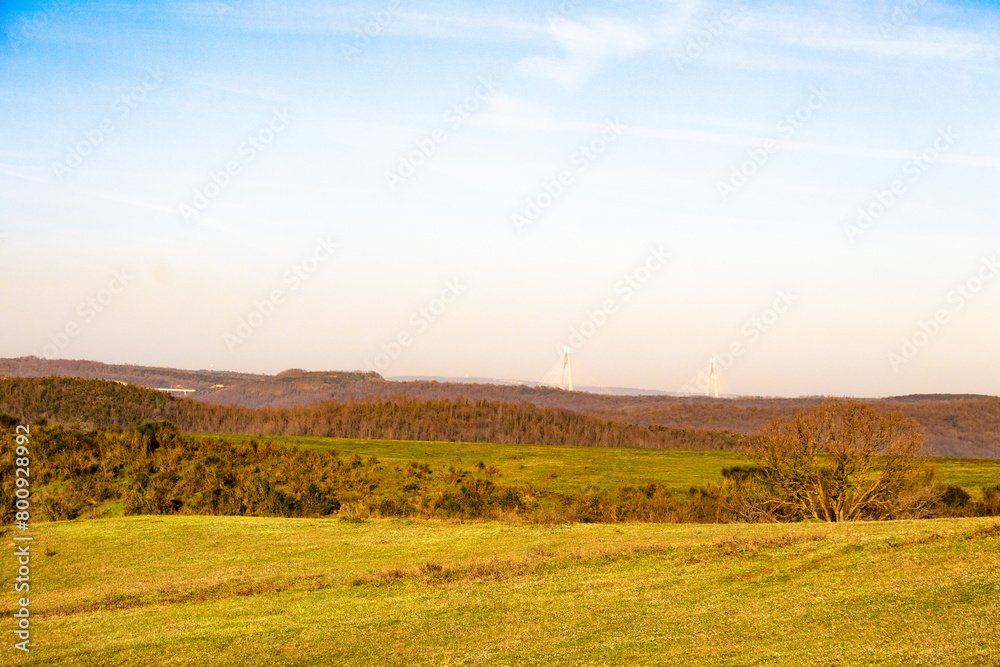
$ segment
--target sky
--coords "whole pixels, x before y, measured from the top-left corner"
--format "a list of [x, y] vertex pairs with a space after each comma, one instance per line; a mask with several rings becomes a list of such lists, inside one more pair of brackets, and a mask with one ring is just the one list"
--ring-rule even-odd
[[474, 2], [391, 0], [371, 2], [47, 2], [0, 4], [0, 354], [268, 373], [290, 368], [376, 371], [384, 375], [549, 380], [568, 346], [576, 385], [703, 393], [714, 356], [722, 393], [766, 396], [1000, 393], [1000, 114], [1000, 9], [995, 3], [919, 0], [860, 2]]

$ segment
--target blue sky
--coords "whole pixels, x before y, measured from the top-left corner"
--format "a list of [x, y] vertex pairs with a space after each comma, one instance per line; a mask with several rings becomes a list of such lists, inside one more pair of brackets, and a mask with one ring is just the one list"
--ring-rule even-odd
[[373, 368], [386, 375], [480, 376], [539, 381], [570, 345], [577, 384], [697, 391], [708, 358], [720, 359], [722, 391], [754, 395], [885, 395], [927, 392], [1000, 393], [1000, 276], [997, 272], [1000, 157], [1000, 12], [993, 3], [561, 2], [490, 5], [455, 2], [229, 2], [5, 3], [0, 11], [0, 300], [6, 323], [0, 353], [246, 371]]

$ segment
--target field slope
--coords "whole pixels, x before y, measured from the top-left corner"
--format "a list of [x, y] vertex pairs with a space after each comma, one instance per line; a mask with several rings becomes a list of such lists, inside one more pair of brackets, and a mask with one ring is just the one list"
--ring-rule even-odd
[[[353, 523], [331, 520], [166, 516], [48, 523], [36, 525], [32, 576], [35, 641], [30, 663], [38, 665], [671, 665], [998, 665], [1000, 654], [1000, 524], [996, 519], [952, 519], [831, 525], [534, 525], [387, 520]], [[3, 663], [14, 662], [8, 642]], [[12, 611], [5, 595], [4, 616]]]
[[[702, 487], [722, 481], [722, 469], [733, 466], [748, 466], [754, 463], [748, 454], [730, 451], [695, 451], [635, 448], [591, 448], [480, 443], [301, 437], [275, 437], [268, 440], [281, 445], [311, 451], [332, 451], [342, 458], [358, 455], [364, 458], [374, 456], [387, 465], [405, 465], [410, 461], [426, 463], [434, 470], [456, 467], [472, 467], [480, 462], [498, 472], [486, 475], [498, 484], [513, 486], [528, 484], [539, 490], [563, 493], [579, 493], [588, 489], [601, 489], [657, 483], [676, 493], [683, 493], [693, 486]], [[1000, 484], [1000, 458], [979, 458], [932, 457], [942, 482], [959, 486], [978, 499], [983, 488]], [[198, 438], [247, 442], [254, 439], [250, 436], [190, 434]]]

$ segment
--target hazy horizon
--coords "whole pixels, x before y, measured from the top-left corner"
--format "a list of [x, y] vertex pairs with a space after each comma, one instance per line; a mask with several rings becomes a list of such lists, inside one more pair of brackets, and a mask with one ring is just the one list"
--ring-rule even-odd
[[[414, 375], [383, 375], [383, 380], [391, 382], [431, 381], [465, 384], [491, 384], [515, 386], [558, 388], [558, 378], [555, 383], [513, 378], [464, 376]], [[586, 385], [576, 384], [572, 392], [617, 396], [669, 396], [690, 398], [711, 397], [712, 393], [700, 389], [696, 391], [668, 391], [632, 386]], [[878, 395], [806, 394], [791, 396], [727, 393], [720, 391], [719, 399], [765, 399], [769, 400], [831, 398], [844, 399], [848, 398], [877, 400], [910, 396], [996, 396], [992, 394], [960, 393], [941, 393]], [[276, 377], [288, 372], [303, 372], [307, 374], [344, 373], [366, 372], [362, 369], [328, 369], [289, 367], [273, 373], [256, 373], [252, 371], [240, 371], [223, 368], [195, 368], [146, 366], [126, 363], [118, 365], [162, 370], [213, 374], [256, 374], [268, 377]], [[47, 360], [43, 357], [35, 357], [41, 361], [80, 363], [106, 363], [99, 360], [79, 359], [53, 359]], [[29, 356], [12, 359], [14, 360], [34, 358]], [[0, 361], [11, 360], [0, 358]]]
[[375, 370], [384, 376], [486, 377], [539, 382], [570, 346], [575, 384], [695, 392], [709, 358], [720, 360], [722, 393], [754, 396], [886, 396], [925, 393], [1000, 394], [1000, 191], [995, 184], [1000, 171], [1000, 9], [988, 2], [548, 2], [486, 7], [467, 2], [270, 3], [247, 0], [80, 5], [51, 1], [6, 3], [0, 10], [0, 119], [0, 271], [6, 327], [0, 357], [37, 356], [166, 367], [272, 373], [284, 370]]

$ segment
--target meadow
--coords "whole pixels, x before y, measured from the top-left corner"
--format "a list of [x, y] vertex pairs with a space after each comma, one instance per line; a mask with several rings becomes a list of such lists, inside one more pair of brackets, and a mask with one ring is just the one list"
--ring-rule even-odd
[[[657, 482], [672, 492], [684, 492], [693, 486], [702, 487], [721, 481], [724, 468], [750, 464], [750, 458], [743, 453], [727, 451], [693, 451], [634, 448], [609, 448], [513, 445], [486, 443], [373, 440], [280, 436], [266, 439], [276, 443], [309, 451], [333, 451], [343, 458], [376, 456], [383, 464], [404, 466], [411, 461], [425, 463], [433, 469], [448, 467], [475, 468], [480, 462], [497, 470], [494, 481], [505, 486], [529, 484], [540, 490], [562, 493], [575, 493], [595, 488], [600, 489]], [[1000, 459], [982, 458], [934, 457], [934, 461], [942, 482], [963, 487], [974, 498], [980, 498], [982, 488], [1000, 483]], [[197, 435], [205, 438], [249, 442], [253, 436], [235, 436]]]
[[736, 525], [590, 524], [549, 525], [385, 519], [354, 523], [335, 520], [243, 517], [145, 516], [42, 523], [34, 529], [33, 648], [28, 661], [15, 657], [9, 642], [3, 648], [4, 664], [71, 665], [195, 664], [200, 665], [907, 665], [996, 666], [1000, 652], [1000, 521], [986, 518], [832, 524]]
[[[117, 516], [33, 523], [31, 571], [32, 651], [28, 657], [4, 644], [2, 664], [59, 665], [553, 665], [772, 665], [997, 666], [1000, 656], [1000, 520], [994, 517], [840, 523], [742, 524], [596, 523], [407, 518], [155, 515], [121, 516], [119, 502]], [[190, 435], [184, 437], [242, 443], [266, 441], [311, 452], [334, 452], [343, 460], [378, 459], [357, 469], [393, 476], [416, 462], [442, 474], [450, 467], [473, 470], [499, 484], [569, 494], [656, 482], [676, 493], [721, 480], [722, 469], [750, 462], [740, 453], [290, 437]], [[936, 459], [941, 478], [974, 494], [1000, 482], [1000, 460]], [[3, 596], [0, 615], [15, 612], [13, 595]], [[12, 554], [14, 534], [6, 527], [0, 535]]]

